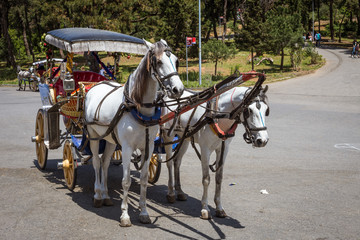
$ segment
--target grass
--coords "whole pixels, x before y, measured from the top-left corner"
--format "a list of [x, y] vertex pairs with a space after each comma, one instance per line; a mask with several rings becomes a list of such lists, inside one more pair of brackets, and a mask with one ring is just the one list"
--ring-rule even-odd
[[[207, 88], [224, 79], [230, 75], [236, 70], [243, 72], [247, 72], [251, 70], [251, 64], [248, 60], [251, 53], [242, 51], [237, 53], [234, 58], [218, 64], [218, 75], [214, 77], [215, 63], [204, 61], [202, 64], [202, 85], [200, 87], [198, 81], [198, 59], [189, 59], [188, 63], [189, 77], [189, 81], [186, 80], [186, 62], [184, 59], [180, 59], [179, 73], [184, 84], [187, 88]], [[288, 52], [286, 53], [283, 70], [280, 70], [280, 65], [281, 57], [267, 54], [263, 57], [270, 57], [274, 60], [274, 64], [264, 63], [264, 62], [258, 66], [255, 65], [255, 71], [260, 72], [265, 72], [267, 76], [267, 83], [291, 78], [310, 73], [319, 68], [324, 64], [324, 61], [314, 65], [311, 65], [309, 59], [304, 59], [301, 64], [300, 71], [293, 71], [291, 67], [290, 58]], [[125, 55], [120, 57], [120, 64], [118, 73], [116, 75], [117, 81], [124, 83], [127, 79], [131, 72], [135, 70], [141, 60], [141, 56], [129, 56]], [[16, 74], [12, 69], [5, 67], [5, 62], [0, 62], [0, 84], [17, 84]], [[74, 58], [74, 68], [80, 70], [82, 66], [87, 70], [89, 69], [87, 65], [84, 57], [80, 55], [76, 55]], [[103, 53], [99, 55], [105, 65], [108, 63], [112, 65], [114, 64], [114, 58]], [[28, 59], [21, 59], [22, 69], [26, 69], [30, 66], [32, 61]], [[250, 81], [243, 85], [253, 85], [254, 81]], [[44, 56], [38, 56], [37, 59], [44, 59]]]

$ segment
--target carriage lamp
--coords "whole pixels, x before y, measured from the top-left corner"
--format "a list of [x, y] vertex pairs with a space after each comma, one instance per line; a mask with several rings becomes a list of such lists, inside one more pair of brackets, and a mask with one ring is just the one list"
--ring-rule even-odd
[[73, 92], [75, 89], [75, 83], [74, 79], [73, 79], [71, 74], [68, 72], [67, 72], [63, 81], [63, 88], [67, 95], [68, 96], [70, 96], [71, 92]]

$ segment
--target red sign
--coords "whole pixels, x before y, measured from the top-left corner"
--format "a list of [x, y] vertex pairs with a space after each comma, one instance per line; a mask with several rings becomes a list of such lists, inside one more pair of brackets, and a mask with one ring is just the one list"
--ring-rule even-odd
[[196, 38], [194, 37], [187, 37], [186, 40], [186, 46], [193, 46], [191, 45], [196, 44]]

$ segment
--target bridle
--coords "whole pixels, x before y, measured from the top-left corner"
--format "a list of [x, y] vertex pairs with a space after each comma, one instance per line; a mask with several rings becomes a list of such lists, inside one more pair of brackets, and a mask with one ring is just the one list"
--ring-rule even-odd
[[[244, 125], [245, 131], [243, 137], [246, 143], [250, 144], [255, 142], [255, 138], [252, 132], [264, 131], [268, 129], [267, 128], [264, 123], [263, 117], [260, 111], [261, 107], [260, 101], [261, 102], [265, 103], [265, 105], [267, 105], [263, 98], [261, 97], [257, 97], [257, 99], [255, 99], [248, 104], [245, 109], [243, 113], [243, 119], [242, 124]], [[256, 103], [256, 107], [259, 111], [259, 112], [263, 127], [251, 127], [248, 122], [248, 119], [250, 115], [249, 111], [251, 111], [249, 108], [250, 105], [254, 103], [255, 102]], [[266, 111], [265, 116], [268, 116], [269, 114], [269, 106], [268, 109]]]
[[158, 71], [157, 68], [158, 61], [153, 50], [150, 50], [149, 55], [150, 53], [150, 65], [153, 71], [152, 70], [152, 74], [158, 82], [163, 92], [166, 92], [166, 88], [164, 84], [164, 81], [174, 76], [179, 76], [178, 71], [177, 73], [178, 61], [176, 63], [176, 68], [174, 65], [171, 59], [171, 54], [172, 54], [170, 46], [165, 48], [164, 52], [168, 58], [169, 57], [171, 63], [175, 71], [164, 76], [161, 76]]
[[[260, 115], [263, 125], [263, 127], [251, 127], [248, 123], [248, 118], [250, 114], [249, 106], [255, 102], [256, 104], [256, 108], [260, 110], [261, 106], [260, 102], [264, 102], [263, 103], [268, 106], [266, 111], [265, 116], [269, 116], [269, 108], [266, 99], [265, 93], [269, 87], [267, 86], [263, 89], [261, 85], [265, 79], [258, 79], [263, 81], [258, 81], [254, 87], [249, 89], [245, 94], [245, 96], [241, 104], [230, 113], [230, 119], [234, 119], [238, 123], [242, 123], [245, 128], [245, 132], [243, 136], [246, 143], [250, 144], [250, 143], [254, 144], [256, 139], [251, 132], [258, 131], [263, 131], [268, 129], [264, 124], [263, 117], [264, 116]], [[243, 121], [241, 117], [241, 116], [243, 116]]]

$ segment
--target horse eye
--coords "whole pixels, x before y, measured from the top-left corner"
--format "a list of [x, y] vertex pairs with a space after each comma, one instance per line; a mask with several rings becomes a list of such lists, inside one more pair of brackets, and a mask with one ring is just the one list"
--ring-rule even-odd
[[157, 63], [158, 65], [162, 65], [164, 63], [160, 60], [158, 60]]

